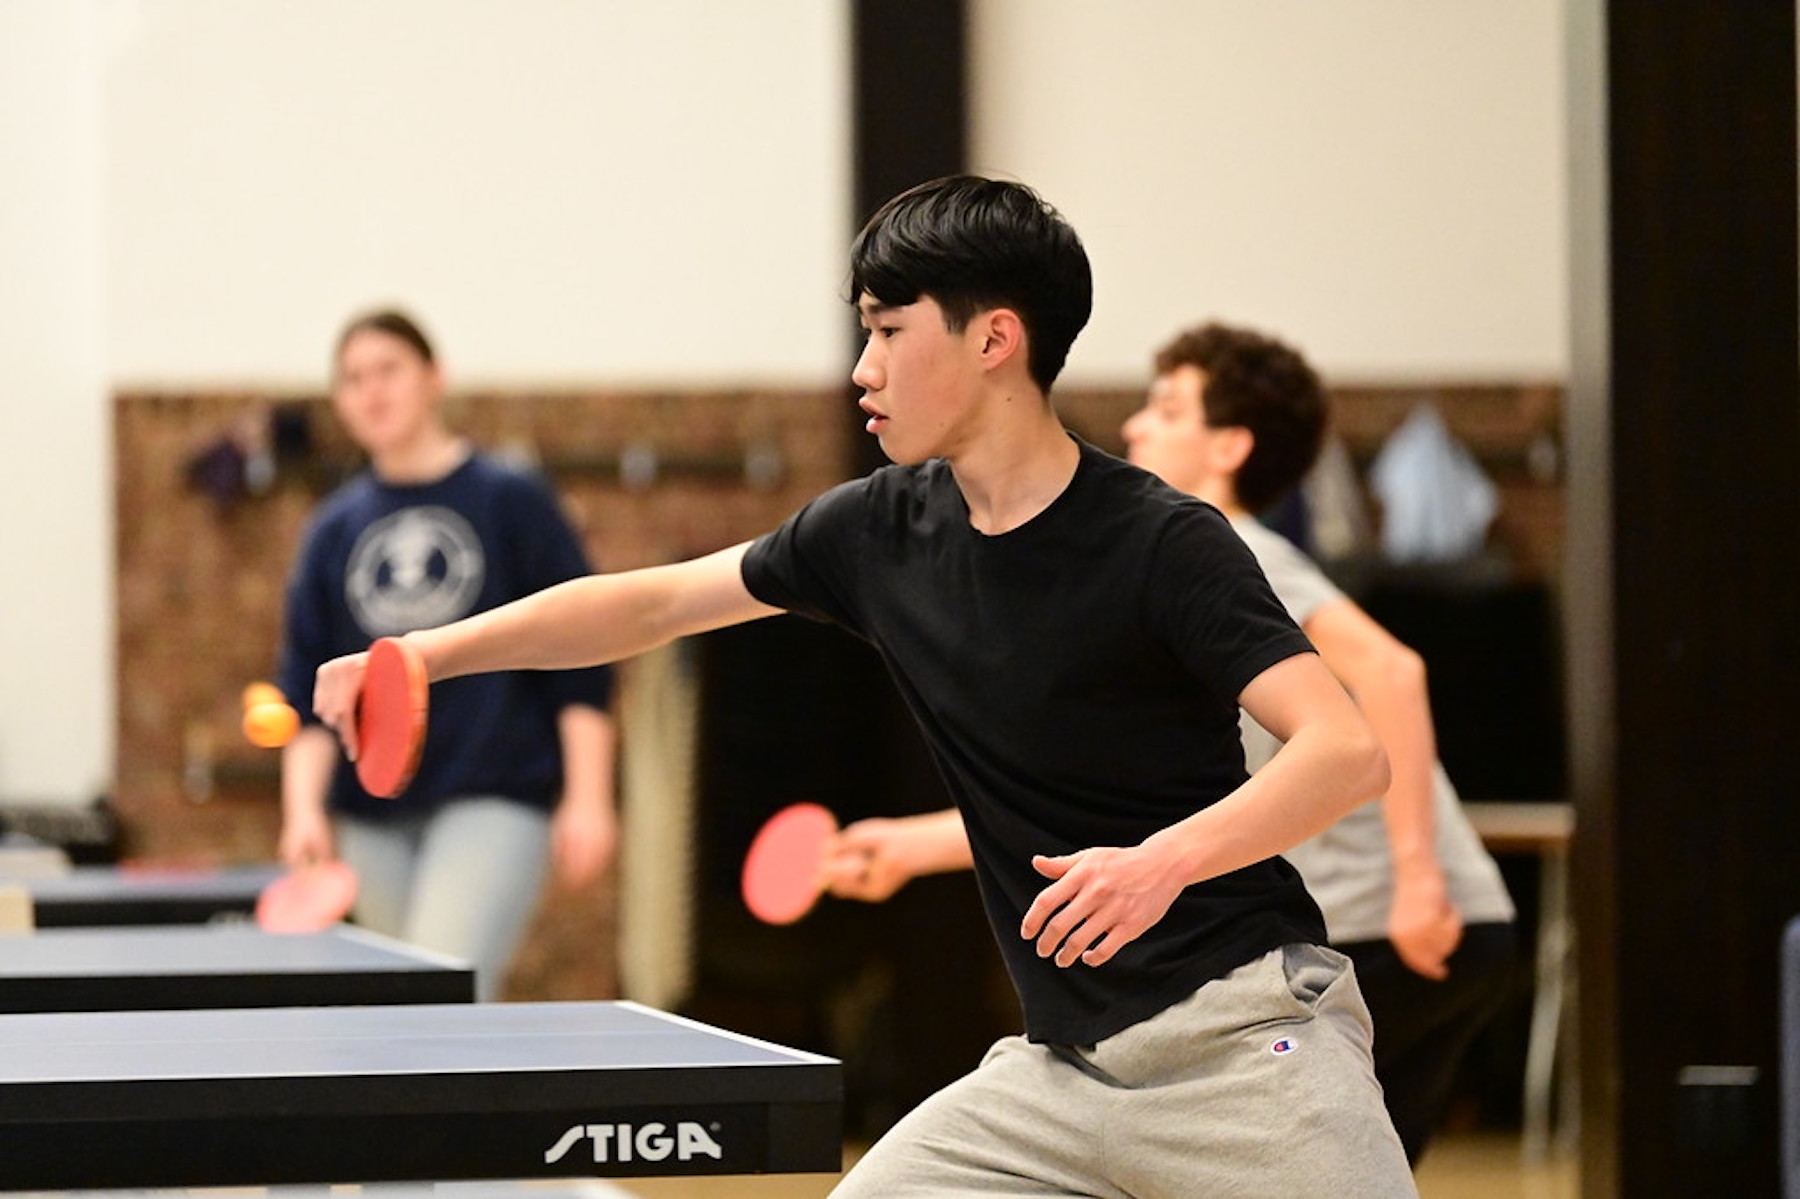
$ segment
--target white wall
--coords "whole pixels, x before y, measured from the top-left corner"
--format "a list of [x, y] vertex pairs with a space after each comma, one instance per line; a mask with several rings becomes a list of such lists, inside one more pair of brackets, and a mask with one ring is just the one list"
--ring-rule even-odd
[[110, 779], [113, 747], [112, 502], [110, 428], [103, 353], [100, 185], [102, 138], [100, 45], [92, 6], [52, 0], [0, 0], [0, 453], [0, 570], [0, 799], [66, 801], [91, 799]]
[[973, 155], [979, 167], [1030, 181], [1071, 218], [1096, 261], [1096, 315], [1070, 358], [1069, 377], [1140, 378], [1151, 349], [1179, 327], [1208, 316], [1265, 325], [1293, 339], [1337, 379], [1562, 377], [1568, 363], [1561, 0], [1014, 0], [976, 0], [973, 39], [978, 62]]
[[[845, 372], [850, 323], [840, 300], [849, 205], [848, 0], [0, 0], [0, 441], [0, 549], [10, 573], [0, 596], [0, 798], [85, 798], [106, 784], [113, 739], [109, 392], [113, 387], [258, 385], [321, 388], [330, 338], [352, 308], [392, 299], [417, 308], [461, 383], [827, 383]], [[1210, 314], [1268, 325], [1300, 342], [1333, 378], [1560, 377], [1567, 365], [1559, 0], [973, 0], [975, 166], [1032, 181], [1077, 224], [1096, 262], [1097, 316], [1070, 359], [1071, 380], [1138, 382], [1150, 349], [1181, 325]]]
[[838, 369], [849, 328], [839, 296], [848, 230], [847, 10], [819, 0], [656, 0], [457, 0], [137, 0], [121, 8], [106, 86], [109, 374], [129, 383], [276, 380], [318, 385], [335, 329], [354, 308], [391, 297], [417, 307], [463, 380], [811, 381]]

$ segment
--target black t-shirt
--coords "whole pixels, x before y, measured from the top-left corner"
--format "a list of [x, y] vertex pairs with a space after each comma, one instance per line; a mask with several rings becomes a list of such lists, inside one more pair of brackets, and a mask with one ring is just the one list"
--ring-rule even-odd
[[1160, 922], [1102, 966], [1057, 967], [1017, 934], [1024, 912], [1049, 881], [1032, 869], [1030, 857], [1104, 845], [1131, 846], [1228, 794], [1245, 780], [1236, 697], [1259, 672], [1311, 646], [1275, 599], [1249, 551], [1219, 512], [1136, 468], [1083, 443], [1077, 471], [1063, 494], [1025, 526], [991, 538], [976, 530], [946, 462], [883, 468], [822, 495], [750, 547], [742, 568], [748, 590], [766, 603], [845, 627], [877, 647], [923, 732], [966, 822], [987, 913], [1023, 1005], [1027, 1034], [1036, 1041], [1089, 1044], [1159, 1012], [1198, 986], [1285, 942], [1324, 940], [1323, 920], [1293, 868], [1277, 857], [1187, 888]]

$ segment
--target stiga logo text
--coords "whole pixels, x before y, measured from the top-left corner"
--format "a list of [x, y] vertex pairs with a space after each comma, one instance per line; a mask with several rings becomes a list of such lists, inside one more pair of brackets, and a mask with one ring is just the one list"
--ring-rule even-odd
[[636, 1126], [625, 1123], [579, 1124], [570, 1127], [544, 1154], [545, 1164], [554, 1164], [564, 1159], [584, 1140], [591, 1141], [594, 1164], [626, 1163], [636, 1160], [656, 1162], [673, 1157], [685, 1163], [701, 1155], [719, 1161], [723, 1151], [707, 1127], [692, 1121], [679, 1121], [672, 1130], [663, 1122], [652, 1122]]

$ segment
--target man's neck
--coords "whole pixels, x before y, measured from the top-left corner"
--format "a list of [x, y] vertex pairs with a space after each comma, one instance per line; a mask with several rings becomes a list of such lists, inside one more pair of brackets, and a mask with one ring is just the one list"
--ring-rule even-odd
[[986, 435], [979, 446], [952, 459], [951, 468], [968, 507], [972, 526], [987, 536], [1001, 535], [1025, 524], [1045, 510], [1070, 485], [1080, 458], [1080, 448], [1047, 404], [1038, 399], [1043, 406], [1037, 418], [1020, 421]]
[[1191, 489], [1191, 494], [1218, 509], [1230, 520], [1251, 515], [1248, 509], [1238, 500], [1235, 490], [1228, 481], [1216, 480], [1202, 483]]

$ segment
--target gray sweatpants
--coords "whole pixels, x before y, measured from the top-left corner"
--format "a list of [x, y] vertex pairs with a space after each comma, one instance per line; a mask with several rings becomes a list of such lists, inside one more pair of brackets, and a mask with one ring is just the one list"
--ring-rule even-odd
[[340, 817], [337, 828], [339, 854], [357, 873], [360, 882], [352, 915], [365, 928], [468, 961], [476, 970], [476, 997], [484, 1002], [498, 999], [511, 961], [533, 915], [547, 870], [551, 817], [534, 807], [502, 797], [457, 799], [428, 814], [402, 814], [383, 822]]
[[1404, 1152], [1387, 1115], [1371, 1064], [1371, 1025], [1348, 959], [1328, 948], [1296, 943], [1252, 961], [1158, 1015], [1091, 1046], [1037, 1045], [1015, 1036], [996, 1043], [977, 1070], [928, 1099], [887, 1133], [832, 1192], [837, 1199], [1090, 1196], [1111, 1199], [1286, 1199], [1319, 1194], [1341, 1199], [1396, 1199], [1417, 1194]]

